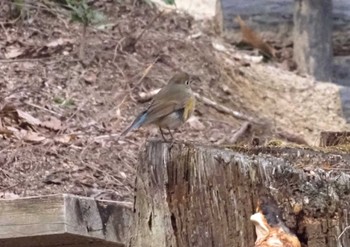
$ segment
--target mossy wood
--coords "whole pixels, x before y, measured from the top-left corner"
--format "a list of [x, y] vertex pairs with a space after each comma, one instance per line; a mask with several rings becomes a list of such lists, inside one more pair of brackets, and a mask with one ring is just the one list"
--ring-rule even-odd
[[349, 178], [350, 156], [325, 150], [315, 150], [302, 148], [270, 147], [248, 149], [224, 147], [218, 148], [176, 143], [172, 145], [154, 141], [147, 144], [137, 171], [132, 237], [129, 246], [134, 247], [184, 247], [191, 246], [254, 247], [255, 233], [253, 225], [249, 219], [254, 212], [258, 197], [262, 195], [271, 195], [278, 203], [282, 210], [284, 219], [288, 227], [297, 234], [303, 246], [314, 247], [341, 247], [350, 246], [350, 230], [341, 235], [342, 231], [350, 224], [350, 182]]
[[0, 200], [0, 246], [13, 247], [45, 247], [58, 246], [81, 247], [85, 246], [114, 247], [124, 247], [128, 234], [131, 212], [129, 208], [114, 202], [99, 201], [89, 198], [64, 194], [59, 195], [25, 198], [10, 200]]

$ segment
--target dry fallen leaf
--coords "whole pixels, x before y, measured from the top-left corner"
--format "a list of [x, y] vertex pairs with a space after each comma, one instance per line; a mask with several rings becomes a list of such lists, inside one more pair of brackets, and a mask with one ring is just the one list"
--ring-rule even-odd
[[204, 124], [197, 118], [199, 117], [192, 116], [187, 122], [190, 126], [193, 129], [200, 130], [204, 130], [205, 128]]
[[58, 119], [54, 117], [50, 116], [48, 119], [42, 122], [41, 122], [40, 126], [57, 131], [61, 130], [62, 128], [62, 122]]
[[11, 192], [5, 191], [5, 192], [0, 194], [0, 198], [3, 199], [16, 199], [20, 198], [20, 196], [16, 194]]
[[28, 123], [32, 125], [40, 125], [42, 122], [38, 119], [34, 117], [28, 113], [25, 112], [17, 109], [18, 116], [23, 119]]
[[5, 57], [5, 58], [9, 59], [16, 58], [23, 54], [24, 52], [24, 50], [20, 48], [16, 47], [8, 47], [6, 50], [5, 55], [4, 53]]
[[51, 41], [47, 44], [46, 43], [46, 47], [54, 47], [61, 46], [69, 44], [72, 44], [74, 40], [65, 38], [58, 38], [58, 39]]
[[91, 83], [95, 83], [97, 79], [97, 76], [95, 72], [91, 71], [85, 71], [83, 74], [82, 78], [86, 81], [85, 82]]
[[33, 131], [28, 131], [23, 129], [19, 130], [13, 127], [8, 127], [9, 130], [12, 131], [13, 135], [20, 140], [37, 143], [40, 142], [44, 141], [46, 138], [38, 133]]
[[75, 140], [78, 137], [74, 134], [68, 134], [64, 135], [56, 136], [54, 139], [55, 141], [61, 143], [66, 144]]
[[13, 132], [5, 127], [0, 126], [0, 135], [4, 135], [9, 136], [13, 134]]
[[31, 142], [35, 142], [36, 143], [44, 141], [46, 139], [45, 137], [40, 135], [38, 132], [30, 131], [21, 130], [22, 133], [25, 133], [22, 138], [22, 140]]

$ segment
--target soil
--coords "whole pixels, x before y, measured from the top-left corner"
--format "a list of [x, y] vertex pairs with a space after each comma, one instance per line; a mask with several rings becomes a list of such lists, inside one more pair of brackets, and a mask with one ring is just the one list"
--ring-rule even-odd
[[[163, 86], [175, 71], [183, 70], [200, 79], [193, 86], [193, 91], [240, 114], [240, 118], [199, 101], [194, 116], [175, 133], [175, 140], [211, 144], [231, 144], [235, 133], [249, 120], [249, 126], [237, 142], [242, 145], [264, 144], [276, 139], [316, 145], [320, 132], [324, 130], [350, 130], [341, 114], [338, 87], [332, 84], [319, 84], [310, 79], [285, 70], [276, 62], [258, 63], [247, 58], [253, 57], [252, 52], [238, 50], [218, 37], [209, 21], [196, 21], [189, 15], [165, 10], [159, 17], [159, 10], [142, 1], [101, 1], [92, 1], [92, 8], [104, 13], [106, 20], [101, 24], [88, 27], [85, 39], [81, 39], [82, 24], [70, 20], [70, 12], [57, 4], [38, 1], [27, 8], [21, 18], [14, 18], [9, 3], [0, 3], [0, 151], [0, 197], [11, 198], [58, 193], [70, 193], [104, 199], [132, 202], [135, 174], [139, 153], [146, 141], [151, 138], [160, 138], [157, 128], [147, 127], [133, 132], [117, 141], [116, 136], [129, 125], [137, 113], [148, 105], [141, 95]], [[134, 41], [143, 30], [147, 30], [134, 46]], [[82, 57], [79, 51], [82, 40], [85, 44]]]

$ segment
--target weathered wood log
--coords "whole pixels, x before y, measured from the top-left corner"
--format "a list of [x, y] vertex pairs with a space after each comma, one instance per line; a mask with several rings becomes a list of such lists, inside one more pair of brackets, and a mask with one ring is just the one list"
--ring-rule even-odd
[[294, 19], [294, 30], [293, 34], [294, 48], [294, 59], [298, 66], [298, 70], [302, 73], [311, 75], [320, 81], [330, 81], [332, 76], [332, 59], [333, 55], [332, 44], [332, 0], [295, 0]]
[[131, 219], [131, 213], [130, 208], [116, 202], [106, 201], [99, 201], [89, 198], [64, 194], [59, 195], [25, 198], [10, 200], [0, 200], [0, 246], [13, 247], [38, 247], [65, 246], [74, 247], [91, 246], [120, 247], [125, 246], [128, 236]]
[[135, 247], [161, 246], [184, 247], [191, 246], [254, 247], [255, 236], [253, 224], [249, 220], [255, 209], [258, 197], [263, 194], [271, 196], [277, 201], [283, 212], [283, 217], [288, 227], [297, 234], [303, 246], [314, 247], [341, 247], [350, 246], [350, 231], [341, 232], [350, 224], [350, 154], [325, 152], [302, 148], [265, 147], [249, 149], [228, 147], [218, 148], [175, 143], [171, 145], [154, 141], [148, 143], [145, 150], [142, 154], [137, 173], [133, 228], [130, 246]]

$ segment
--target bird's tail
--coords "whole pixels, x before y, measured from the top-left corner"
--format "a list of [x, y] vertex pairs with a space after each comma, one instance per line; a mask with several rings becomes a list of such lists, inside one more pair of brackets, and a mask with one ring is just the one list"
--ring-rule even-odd
[[147, 111], [143, 111], [145, 112], [140, 113], [136, 118], [131, 125], [122, 132], [119, 137], [124, 136], [130, 131], [134, 129], [136, 129], [142, 126], [146, 119], [147, 115]]

